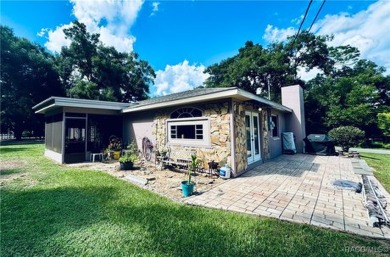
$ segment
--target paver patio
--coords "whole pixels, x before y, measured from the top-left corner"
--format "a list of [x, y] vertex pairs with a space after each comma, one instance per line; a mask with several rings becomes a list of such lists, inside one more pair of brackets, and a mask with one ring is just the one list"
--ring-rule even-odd
[[[363, 193], [356, 193], [353, 189], [349, 189], [337, 187], [332, 184], [335, 180], [343, 179], [358, 182], [362, 181], [361, 176], [353, 173], [351, 159], [334, 156], [317, 156], [298, 154], [296, 155], [284, 155], [276, 159], [267, 162], [237, 178], [228, 181], [203, 194], [193, 196], [185, 200], [186, 203], [191, 204], [277, 218], [289, 221], [309, 224], [373, 237], [390, 238], [390, 231], [389, 227], [377, 228], [370, 226], [367, 211], [364, 206]], [[378, 182], [382, 192], [386, 195], [388, 201], [390, 196]], [[372, 175], [370, 179], [376, 180]]]

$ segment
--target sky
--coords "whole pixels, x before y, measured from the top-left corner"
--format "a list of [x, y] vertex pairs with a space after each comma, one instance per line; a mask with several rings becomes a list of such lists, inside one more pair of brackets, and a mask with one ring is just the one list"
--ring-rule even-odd
[[[250, 40], [265, 47], [272, 42], [280, 42], [297, 32], [310, 0], [248, 1], [180, 1], [110, 0], [62, 0], [40, 1], [1, 0], [0, 5], [0, 23], [12, 28], [16, 36], [24, 37], [45, 47], [51, 52], [58, 53], [61, 47], [70, 43], [64, 37], [62, 29], [69, 27], [72, 21], [76, 19], [86, 24], [88, 32], [100, 34], [100, 39], [105, 45], [112, 46], [123, 52], [135, 51], [152, 66], [156, 73], [156, 79], [150, 89], [152, 97], [192, 89], [202, 84], [209, 75], [204, 73], [206, 67], [219, 62], [238, 53], [238, 49]], [[332, 45], [351, 45], [359, 48], [362, 57], [371, 60], [387, 69], [386, 75], [390, 73], [390, 0], [369, 1], [359, 0], [351, 1], [327, 0], [312, 28], [311, 32], [319, 35], [334, 34]], [[301, 29], [308, 29], [312, 23], [323, 0], [314, 0]], [[307, 73], [302, 70], [299, 74], [305, 81], [317, 74], [315, 70]]]

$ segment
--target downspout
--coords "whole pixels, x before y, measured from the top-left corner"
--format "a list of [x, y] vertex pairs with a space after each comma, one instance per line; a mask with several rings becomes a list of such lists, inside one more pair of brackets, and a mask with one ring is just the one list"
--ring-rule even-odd
[[87, 160], [89, 161], [90, 159], [88, 155], [88, 113], [86, 113], [85, 128], [85, 158], [86, 162]]
[[230, 165], [232, 169], [231, 172], [232, 172], [232, 176], [235, 177], [236, 175], [236, 169], [235, 150], [235, 146], [236, 142], [235, 137], [234, 116], [233, 103], [233, 99], [230, 99], [229, 103], [230, 119], [230, 126], [231, 148], [231, 163]]
[[63, 115], [62, 124], [62, 134], [61, 138], [62, 137], [61, 141], [62, 141], [61, 152], [62, 154], [61, 153], [62, 158], [61, 163], [62, 164], [64, 163], [65, 149], [65, 137], [66, 133], [65, 128], [66, 122], [65, 113], [63, 109], [62, 110], [62, 117]]

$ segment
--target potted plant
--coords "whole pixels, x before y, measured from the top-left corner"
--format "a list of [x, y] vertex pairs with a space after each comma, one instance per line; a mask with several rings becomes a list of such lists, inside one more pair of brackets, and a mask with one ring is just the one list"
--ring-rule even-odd
[[134, 164], [134, 163], [138, 158], [137, 152], [138, 152], [134, 142], [130, 144], [129, 144], [126, 151], [124, 151], [124, 155], [123, 156], [119, 158], [120, 165], [120, 169], [123, 170], [130, 170], [133, 168]]
[[121, 139], [113, 135], [109, 138], [108, 152], [109, 150], [111, 154], [112, 152], [112, 156], [111, 157], [116, 160], [118, 160], [120, 156], [120, 152], [122, 148], [122, 144]]
[[191, 196], [193, 192], [195, 183], [192, 180], [191, 182], [192, 172], [196, 172], [195, 171], [198, 165], [198, 160], [196, 155], [191, 155], [191, 161], [187, 171], [187, 177], [188, 179], [181, 182], [182, 194], [185, 197]]

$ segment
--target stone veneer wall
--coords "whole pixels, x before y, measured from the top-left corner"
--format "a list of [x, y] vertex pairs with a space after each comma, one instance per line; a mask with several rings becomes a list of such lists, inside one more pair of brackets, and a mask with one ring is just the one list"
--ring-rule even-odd
[[235, 132], [235, 157], [236, 165], [235, 169], [236, 173], [240, 173], [246, 169], [248, 165], [247, 160], [246, 134], [245, 121], [245, 106], [246, 105], [235, 102], [233, 102], [233, 108]]
[[[260, 106], [255, 106], [250, 103], [245, 103], [233, 102], [234, 123], [235, 129], [235, 156], [236, 166], [234, 170], [239, 174], [246, 170], [248, 166], [247, 158], [246, 133], [245, 115], [245, 111], [258, 111]], [[260, 113], [259, 117], [261, 121], [261, 126], [262, 130], [261, 137], [262, 155], [262, 159], [265, 160], [270, 159], [269, 136], [269, 118], [268, 110], [264, 109]]]
[[261, 118], [262, 126], [261, 124], [262, 130], [262, 134], [263, 159], [266, 160], [270, 159], [271, 154], [270, 153], [269, 141], [270, 137], [269, 128], [269, 119], [270, 115], [268, 110], [262, 110], [261, 114]]
[[[226, 158], [226, 163], [231, 164], [231, 147], [230, 124], [230, 115], [228, 102], [222, 102], [216, 103], [205, 104], [201, 106], [184, 106], [187, 107], [195, 107], [203, 110], [203, 117], [209, 117], [210, 121], [211, 147], [176, 146], [178, 145], [170, 146], [173, 151], [180, 148], [196, 149], [198, 158], [203, 162], [204, 168], [208, 168], [207, 163], [212, 160], [219, 162]], [[178, 108], [173, 109], [168, 109], [158, 112], [154, 121], [155, 126], [154, 130], [154, 134], [156, 138], [157, 148], [160, 150], [165, 148], [167, 140], [166, 122], [171, 112]]]

